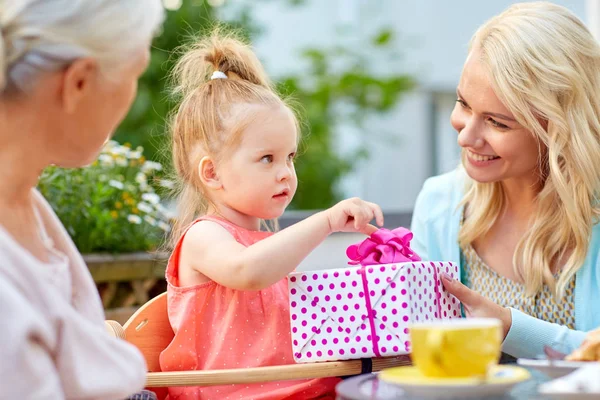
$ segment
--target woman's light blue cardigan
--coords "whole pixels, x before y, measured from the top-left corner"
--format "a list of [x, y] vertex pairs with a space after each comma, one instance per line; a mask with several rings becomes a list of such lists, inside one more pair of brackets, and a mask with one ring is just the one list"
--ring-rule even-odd
[[[517, 358], [532, 358], [543, 354], [543, 345], [558, 347], [563, 351], [569, 352], [580, 346], [585, 336], [585, 332], [600, 327], [600, 224], [593, 226], [588, 253], [583, 265], [576, 274], [575, 299], [575, 321], [576, 331], [560, 325], [543, 321], [511, 308], [512, 325], [503, 345], [503, 351]], [[417, 199], [412, 219], [411, 231], [415, 234], [411, 246], [424, 260], [435, 261], [451, 261], [461, 265], [461, 254], [458, 242], [458, 235], [462, 209], [458, 206], [464, 194], [465, 174], [461, 169], [428, 179], [425, 183]]]

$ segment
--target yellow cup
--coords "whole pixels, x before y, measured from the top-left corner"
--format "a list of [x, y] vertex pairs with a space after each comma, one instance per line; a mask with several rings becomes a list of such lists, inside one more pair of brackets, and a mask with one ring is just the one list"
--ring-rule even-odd
[[466, 318], [419, 323], [413, 324], [410, 328], [412, 351], [411, 357], [414, 364], [423, 376], [434, 377], [466, 377], [485, 376], [489, 368], [497, 364], [501, 353], [501, 320], [489, 318]]

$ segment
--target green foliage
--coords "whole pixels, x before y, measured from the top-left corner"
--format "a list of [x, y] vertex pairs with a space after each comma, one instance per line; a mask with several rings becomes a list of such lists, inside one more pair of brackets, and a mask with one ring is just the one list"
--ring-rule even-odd
[[[347, 47], [338, 47], [333, 49], [322, 49], [314, 48], [304, 51], [302, 55], [308, 65], [306, 72], [300, 75], [284, 77], [279, 86], [282, 93], [288, 94], [299, 102], [304, 113], [305, 123], [304, 139], [296, 167], [300, 184], [292, 206], [298, 209], [318, 209], [328, 207], [340, 198], [336, 185], [340, 178], [351, 170], [355, 162], [366, 155], [364, 150], [341, 156], [336, 150], [335, 133], [340, 124], [349, 122], [363, 135], [374, 135], [365, 124], [366, 118], [372, 114], [389, 112], [397, 104], [401, 94], [411, 89], [414, 81], [409, 75], [397, 74], [382, 76], [370, 72], [368, 68], [370, 60], [365, 49], [358, 50]], [[393, 34], [391, 30], [382, 30], [371, 40], [374, 46], [384, 48], [393, 44]], [[349, 111], [342, 113], [341, 108]]]
[[[166, 125], [168, 115], [175, 105], [168, 95], [168, 76], [177, 58], [177, 49], [191, 37], [206, 31], [215, 25], [214, 9], [203, 0], [184, 0], [180, 9], [168, 12], [161, 34], [154, 40], [150, 65], [140, 80], [138, 94], [129, 114], [117, 131], [116, 140], [122, 143], [128, 142], [132, 146], [122, 146], [110, 141], [93, 166], [74, 170], [47, 168], [40, 181], [39, 189], [48, 200], [82, 252], [111, 252], [115, 253], [152, 250], [158, 247], [169, 229], [169, 216], [154, 188], [162, 168], [156, 161], [170, 164]], [[365, 124], [368, 116], [393, 110], [402, 94], [413, 86], [412, 77], [399, 73], [383, 75], [374, 73], [369, 69], [376, 59], [379, 66], [393, 54], [394, 33], [385, 28], [368, 40], [368, 46], [358, 49], [347, 46], [327, 49], [317, 47], [305, 50], [300, 56], [306, 67], [303, 73], [281, 77], [277, 85], [281, 93], [294, 99], [302, 121], [303, 139], [297, 163], [299, 189], [292, 205], [295, 209], [317, 209], [329, 207], [340, 198], [336, 184], [366, 154], [361, 150], [341, 155], [336, 148], [336, 133], [342, 123], [363, 135], [375, 135]], [[248, 9], [241, 8], [231, 26], [242, 30], [247, 37], [254, 38], [261, 33], [261, 27], [255, 24]], [[304, 0], [288, 0], [288, 5], [301, 7]], [[139, 146], [143, 146], [150, 161], [145, 161]], [[373, 56], [374, 52], [383, 56]]]
[[97, 161], [88, 167], [77, 169], [46, 168], [37, 186], [57, 214], [73, 239], [80, 252], [84, 253], [101, 252], [109, 252], [118, 253], [154, 250], [162, 243], [165, 233], [170, 230], [168, 211], [161, 204], [161, 199], [152, 186], [154, 175], [163, 168], [159, 163], [144, 160], [141, 147], [134, 150], [111, 141], [104, 148]]
[[[297, 100], [301, 117], [304, 122], [303, 145], [297, 163], [297, 169], [300, 185], [292, 207], [298, 209], [316, 209], [328, 207], [340, 198], [337, 183], [365, 153], [361, 151], [341, 156], [336, 150], [335, 135], [340, 123], [350, 124], [364, 135], [372, 134], [362, 125], [370, 114], [387, 112], [396, 105], [401, 94], [412, 87], [412, 78], [402, 74], [391, 74], [383, 77], [372, 73], [367, 67], [374, 61], [368, 56], [371, 49], [354, 49], [346, 47], [326, 49], [316, 47], [304, 51], [300, 56], [308, 66], [303, 74], [281, 77], [278, 86], [281, 92]], [[130, 112], [118, 131], [116, 139], [121, 142], [129, 142], [134, 146], [143, 145], [149, 158], [170, 165], [169, 146], [166, 129], [166, 117], [174, 106], [168, 95], [168, 74], [176, 59], [174, 51], [191, 36], [207, 30], [215, 24], [214, 10], [203, 0], [183, 1], [181, 8], [175, 11], [169, 11], [162, 33], [154, 42], [151, 65], [140, 80], [139, 93]], [[239, 9], [234, 21], [228, 24], [243, 31], [248, 37], [255, 38], [263, 31], [251, 18], [250, 6]], [[385, 28], [369, 41], [370, 45], [381, 53], [390, 55], [394, 39], [393, 31]], [[303, 0], [288, 0], [289, 6], [302, 7]], [[350, 113], [339, 112], [340, 104], [349, 109]]]
[[122, 143], [128, 142], [135, 146], [143, 146], [149, 159], [169, 163], [170, 158], [168, 154], [168, 140], [166, 140], [166, 129], [167, 117], [174, 105], [170, 98], [168, 91], [169, 83], [169, 74], [176, 60], [177, 49], [191, 37], [205, 31], [215, 24], [213, 8], [208, 5], [205, 0], [185, 0], [179, 9], [168, 11], [160, 35], [155, 38], [152, 48], [150, 65], [139, 81], [138, 94], [130, 111], [118, 130], [115, 139]]

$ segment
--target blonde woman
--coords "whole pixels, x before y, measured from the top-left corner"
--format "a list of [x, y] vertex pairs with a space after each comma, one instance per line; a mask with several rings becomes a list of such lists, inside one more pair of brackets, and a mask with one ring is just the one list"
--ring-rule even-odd
[[159, 0], [2, 0], [0, 4], [0, 172], [0, 319], [2, 326], [0, 345], [0, 399], [121, 399], [141, 389], [144, 384], [146, 370], [142, 356], [133, 346], [109, 336], [105, 329], [102, 305], [88, 270], [63, 226], [41, 195], [34, 189], [41, 171], [50, 164], [66, 167], [79, 167], [91, 163], [127, 112], [135, 95], [137, 80], [147, 66], [151, 40], [162, 19], [163, 11]]
[[582, 22], [565, 8], [546, 2], [515, 4], [482, 26], [474, 35], [457, 89], [457, 102], [451, 117], [462, 151], [462, 169], [429, 179], [418, 197], [413, 218], [414, 250], [426, 259], [460, 262], [462, 282], [444, 278], [445, 287], [462, 301], [467, 317], [497, 317], [503, 322], [505, 338], [503, 350], [514, 357], [534, 357], [543, 353], [543, 345], [559, 347], [569, 353], [583, 341], [586, 332], [600, 325], [600, 283], [599, 262], [600, 238], [598, 194], [600, 187], [600, 48]]

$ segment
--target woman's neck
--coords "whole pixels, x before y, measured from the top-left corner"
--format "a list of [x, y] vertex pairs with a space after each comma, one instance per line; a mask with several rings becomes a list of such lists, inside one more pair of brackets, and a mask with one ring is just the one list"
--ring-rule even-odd
[[25, 203], [29, 204], [31, 191], [37, 184], [42, 168], [38, 167], [34, 167], [35, 163], [33, 157], [29, 157], [28, 154], [18, 154], [18, 148], [11, 152], [0, 140], [0, 169], [3, 173], [2, 179], [0, 179], [0, 205], [6, 207], [23, 205]]
[[529, 220], [529, 217], [535, 212], [538, 194], [541, 190], [541, 185], [538, 179], [510, 179], [501, 182], [503, 189], [506, 202], [505, 203], [505, 212], [517, 217], [522, 217], [519, 219]]
[[3, 125], [0, 131], [0, 170], [3, 174], [0, 180], [0, 225], [19, 244], [42, 262], [48, 261], [48, 253], [39, 236], [38, 223], [35, 213], [35, 201], [32, 190], [36, 185], [43, 167], [39, 164], [45, 158], [37, 148], [28, 147], [27, 139], [17, 137], [24, 136], [23, 131], [13, 131], [14, 139]]
[[8, 118], [7, 113], [11, 111], [6, 109], [0, 115], [0, 172], [3, 176], [0, 180], [0, 205], [7, 206], [30, 203], [30, 197], [31, 189], [35, 187], [43, 170], [48, 164], [47, 147], [43, 144], [44, 136], [36, 129], [36, 122], [31, 118], [27, 117], [19, 118], [17, 114]]

